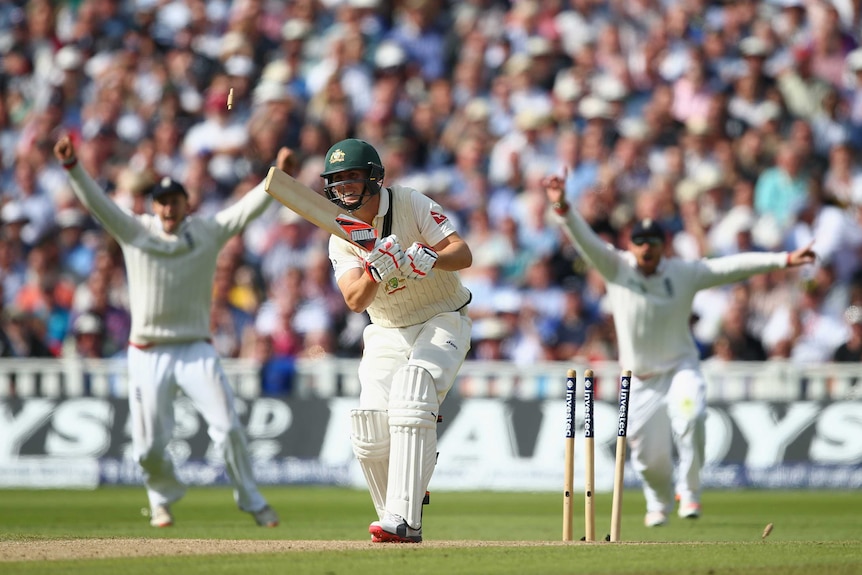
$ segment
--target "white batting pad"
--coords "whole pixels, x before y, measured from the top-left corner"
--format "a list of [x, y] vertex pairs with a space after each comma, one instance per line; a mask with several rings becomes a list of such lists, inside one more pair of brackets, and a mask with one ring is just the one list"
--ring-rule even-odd
[[389, 421], [391, 440], [389, 471], [390, 483], [386, 503], [386, 510], [404, 518], [410, 527], [417, 529], [421, 526], [422, 502], [436, 463], [438, 401], [433, 379], [428, 371], [418, 366], [405, 366], [396, 372], [391, 386], [389, 405]]
[[351, 410], [351, 439], [354, 453], [359, 463], [367, 482], [373, 503], [380, 519], [382, 519], [385, 511], [389, 464], [390, 438], [388, 415], [386, 411], [372, 410]]

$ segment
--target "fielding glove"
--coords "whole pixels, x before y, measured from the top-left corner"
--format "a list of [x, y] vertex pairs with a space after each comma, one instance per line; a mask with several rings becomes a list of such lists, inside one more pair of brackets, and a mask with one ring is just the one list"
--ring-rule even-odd
[[378, 241], [365, 259], [365, 270], [371, 279], [377, 283], [384, 282], [394, 275], [406, 261], [404, 253], [395, 235], [390, 235]]
[[407, 263], [401, 270], [403, 276], [408, 279], [424, 279], [431, 271], [436, 264], [439, 256], [435, 250], [428, 246], [421, 243], [415, 242], [405, 252]]

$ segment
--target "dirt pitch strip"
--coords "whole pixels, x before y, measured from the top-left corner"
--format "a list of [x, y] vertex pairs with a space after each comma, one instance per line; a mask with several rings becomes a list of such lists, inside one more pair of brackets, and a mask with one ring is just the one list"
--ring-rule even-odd
[[[399, 544], [375, 544], [368, 541], [277, 540], [225, 540], [191, 539], [104, 538], [100, 539], [78, 539], [23, 541], [0, 541], [0, 562], [142, 557], [299, 552], [307, 551], [364, 550], [386, 548], [399, 548]], [[426, 541], [421, 544], [422, 548], [516, 547], [571, 546], [572, 542], [528, 541], [492, 541], [465, 540], [461, 541]]]

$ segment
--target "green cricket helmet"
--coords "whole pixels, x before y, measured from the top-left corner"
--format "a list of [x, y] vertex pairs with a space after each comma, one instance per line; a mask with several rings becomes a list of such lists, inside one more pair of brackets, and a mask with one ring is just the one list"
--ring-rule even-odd
[[[339, 141], [330, 148], [325, 157], [324, 170], [321, 174], [325, 181], [324, 190], [328, 198], [340, 207], [350, 212], [355, 211], [365, 204], [370, 197], [379, 193], [384, 175], [384, 169], [378, 153], [373, 146], [363, 140], [351, 138]], [[360, 201], [355, 204], [345, 204], [336, 191], [344, 185], [359, 182], [365, 183], [360, 197]], [[367, 174], [365, 178], [333, 181], [333, 175], [349, 170], [363, 170]]]

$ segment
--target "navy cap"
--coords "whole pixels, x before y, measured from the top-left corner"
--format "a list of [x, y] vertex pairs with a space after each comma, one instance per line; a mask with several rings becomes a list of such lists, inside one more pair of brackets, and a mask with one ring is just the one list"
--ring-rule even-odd
[[662, 226], [656, 221], [650, 218], [646, 218], [637, 222], [636, 222], [631, 232], [631, 239], [634, 240], [640, 238], [655, 238], [663, 242], [666, 240], [665, 232]]
[[180, 193], [188, 198], [188, 194], [183, 186], [178, 182], [166, 176], [160, 179], [158, 183], [152, 188], [151, 193], [154, 200], [171, 194]]

